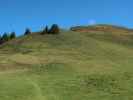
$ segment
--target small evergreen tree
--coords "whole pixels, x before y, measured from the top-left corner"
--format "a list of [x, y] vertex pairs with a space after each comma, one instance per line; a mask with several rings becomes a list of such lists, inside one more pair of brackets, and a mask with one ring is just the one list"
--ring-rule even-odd
[[10, 35], [10, 39], [12, 39], [16, 38], [16, 33], [14, 32], [13, 31]]
[[31, 33], [30, 29], [27, 28], [24, 34], [25, 35], [27, 35], [31, 34]]
[[44, 34], [48, 34], [48, 26], [46, 26], [44, 30], [43, 30], [41, 34], [44, 35]]
[[9, 40], [10, 38], [10, 36], [6, 33], [4, 33], [2, 37], [2, 41], [5, 42]]
[[58, 25], [57, 24], [53, 24], [50, 29], [49, 32], [49, 34], [56, 34], [60, 33], [60, 29]]
[[0, 44], [2, 44], [3, 43], [1, 34], [0, 36]]

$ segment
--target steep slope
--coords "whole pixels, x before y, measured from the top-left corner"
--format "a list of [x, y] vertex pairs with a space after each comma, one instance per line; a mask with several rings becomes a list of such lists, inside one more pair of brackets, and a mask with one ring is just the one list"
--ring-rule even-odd
[[117, 35], [116, 33], [106, 32], [101, 31], [93, 32], [83, 32], [63, 31], [57, 35], [42, 35], [35, 33], [31, 35], [22, 37], [19, 38], [4, 44], [0, 48], [0, 71], [0, 100], [128, 100], [133, 99], [132, 93], [133, 91], [132, 85], [133, 83], [133, 67], [133, 52], [132, 43], [133, 41], [131, 32], [126, 33]]

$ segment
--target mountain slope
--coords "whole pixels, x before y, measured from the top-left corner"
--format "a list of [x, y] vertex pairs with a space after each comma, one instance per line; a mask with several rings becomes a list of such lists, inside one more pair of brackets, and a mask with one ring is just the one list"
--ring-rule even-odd
[[121, 33], [98, 31], [92, 32], [83, 32], [63, 31], [57, 35], [41, 35], [37, 33], [19, 38], [8, 42], [4, 44], [0, 47], [0, 71], [0, 100], [128, 100], [133, 99], [132, 93], [133, 91], [132, 87], [133, 81], [133, 72], [132, 68], [133, 64], [133, 50], [132, 45], [133, 39], [131, 31], [126, 33]]

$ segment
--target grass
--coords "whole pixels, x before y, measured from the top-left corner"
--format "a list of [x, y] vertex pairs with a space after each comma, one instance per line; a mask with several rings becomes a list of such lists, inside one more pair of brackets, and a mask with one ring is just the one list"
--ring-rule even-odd
[[16, 39], [5, 44], [1, 46], [0, 57], [0, 100], [132, 100], [133, 98], [133, 67], [132, 69], [133, 63], [133, 49], [131, 44], [133, 43], [132, 36], [123, 35], [117, 36], [111, 33], [98, 34], [100, 33], [83, 33], [77, 32], [65, 31], [58, 35], [46, 35], [42, 36], [38, 34], [34, 34]]

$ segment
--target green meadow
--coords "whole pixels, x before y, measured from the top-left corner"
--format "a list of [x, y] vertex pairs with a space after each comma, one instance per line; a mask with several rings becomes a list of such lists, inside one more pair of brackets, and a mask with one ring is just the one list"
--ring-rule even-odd
[[38, 33], [34, 33], [30, 35], [20, 37], [12, 40], [0, 46], [0, 100], [133, 100], [133, 33], [131, 32], [107, 32], [81, 32], [65, 31], [61, 31], [61, 33], [56, 35], [47, 34], [45, 35], [41, 35]]

